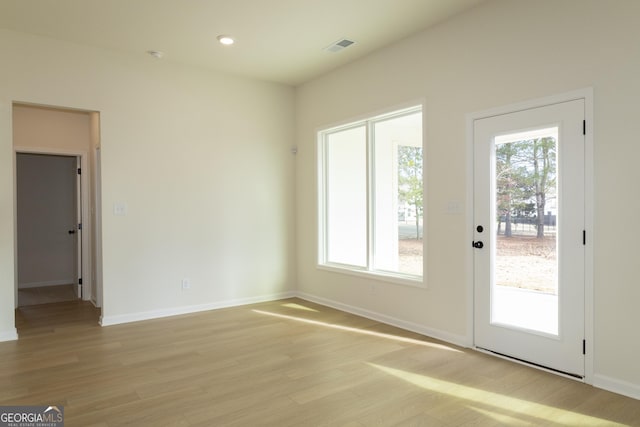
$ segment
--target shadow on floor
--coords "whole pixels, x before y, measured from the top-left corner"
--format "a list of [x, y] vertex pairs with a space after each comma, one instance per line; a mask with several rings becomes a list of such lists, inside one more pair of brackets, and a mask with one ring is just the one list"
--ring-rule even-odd
[[74, 284], [69, 284], [67, 285], [62, 285], [39, 287], [18, 289], [18, 306], [21, 307], [67, 301], [72, 301], [78, 299], [74, 291]]

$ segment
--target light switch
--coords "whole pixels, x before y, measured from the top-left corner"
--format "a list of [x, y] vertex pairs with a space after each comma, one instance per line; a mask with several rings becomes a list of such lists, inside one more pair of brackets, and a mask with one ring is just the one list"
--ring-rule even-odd
[[456, 200], [449, 200], [447, 204], [446, 213], [451, 215], [456, 214], [461, 214], [462, 212], [462, 206], [460, 201]]
[[119, 216], [123, 216], [127, 214], [127, 203], [117, 202], [113, 204], [113, 211], [114, 215]]

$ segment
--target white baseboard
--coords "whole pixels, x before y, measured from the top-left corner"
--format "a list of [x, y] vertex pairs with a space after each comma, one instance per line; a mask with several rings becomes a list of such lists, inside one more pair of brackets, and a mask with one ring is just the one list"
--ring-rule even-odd
[[427, 327], [383, 314], [352, 306], [324, 298], [315, 296], [301, 292], [296, 292], [296, 296], [302, 299], [339, 310], [363, 317], [403, 329], [433, 338], [452, 344], [463, 347], [471, 347], [471, 343], [468, 337], [455, 334]]
[[640, 385], [599, 374], [594, 374], [593, 381], [593, 386], [609, 391], [629, 397], [640, 400]]
[[17, 330], [15, 328], [4, 331], [0, 331], [0, 342], [17, 340], [18, 338]]
[[258, 303], [296, 297], [295, 291], [255, 297], [237, 299], [197, 305], [178, 307], [127, 314], [110, 316], [102, 316], [100, 319], [100, 326], [110, 326], [120, 324], [160, 318], [206, 311]]
[[75, 279], [71, 278], [73, 279], [69, 279], [50, 281], [35, 282], [23, 283], [19, 283], [18, 286], [19, 289], [23, 289], [41, 287], [53, 286], [68, 285], [75, 283]]

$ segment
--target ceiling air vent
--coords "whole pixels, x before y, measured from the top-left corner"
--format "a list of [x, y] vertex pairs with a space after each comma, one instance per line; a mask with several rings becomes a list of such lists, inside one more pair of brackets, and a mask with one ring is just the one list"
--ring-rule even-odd
[[334, 53], [336, 53], [354, 44], [355, 42], [351, 40], [345, 39], [341, 39], [337, 41], [326, 47], [325, 50]]

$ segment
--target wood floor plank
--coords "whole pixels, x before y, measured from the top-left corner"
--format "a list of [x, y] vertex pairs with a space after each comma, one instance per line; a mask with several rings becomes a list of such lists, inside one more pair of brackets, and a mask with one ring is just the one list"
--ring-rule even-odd
[[19, 308], [16, 314], [19, 341], [0, 343], [0, 405], [60, 404], [65, 407], [66, 426], [110, 427], [127, 425], [146, 426], [392, 426], [498, 426], [507, 425], [640, 426], [640, 402], [571, 380], [456, 346], [299, 299], [291, 299], [101, 328], [97, 323], [99, 311], [87, 303], [75, 301]]

